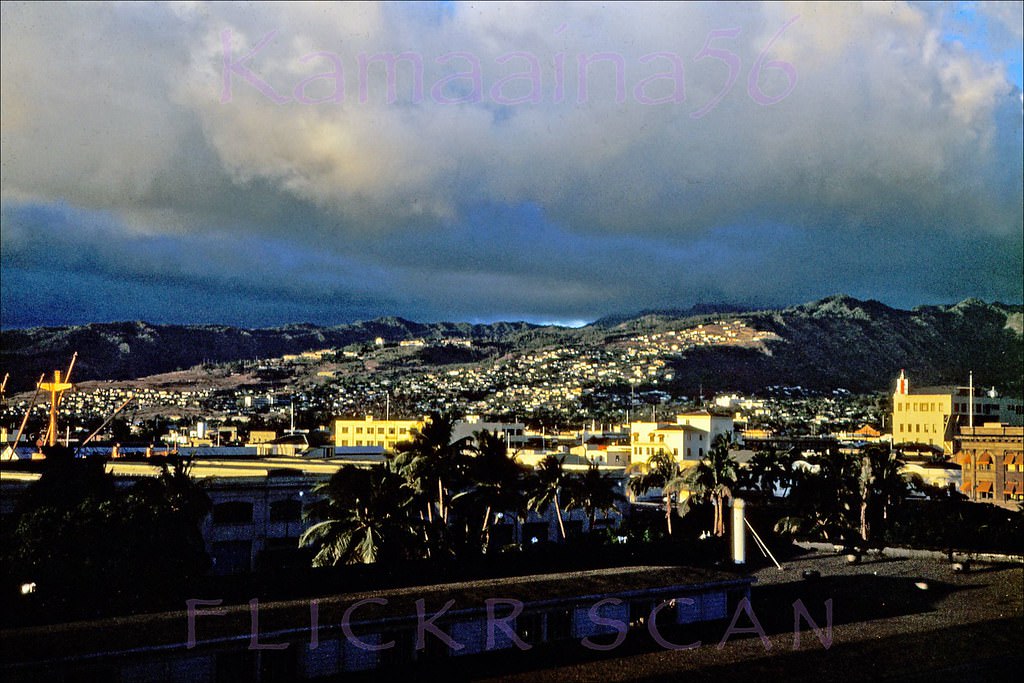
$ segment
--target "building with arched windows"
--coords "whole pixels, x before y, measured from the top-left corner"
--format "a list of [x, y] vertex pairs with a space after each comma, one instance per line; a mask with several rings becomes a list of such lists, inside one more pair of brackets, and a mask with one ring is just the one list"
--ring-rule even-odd
[[1001, 424], [986, 424], [982, 426], [962, 427], [958, 436], [959, 447], [953, 459], [962, 467], [961, 492], [974, 501], [990, 503], [1015, 509], [1018, 504], [1024, 503], [1024, 426], [1013, 426]]

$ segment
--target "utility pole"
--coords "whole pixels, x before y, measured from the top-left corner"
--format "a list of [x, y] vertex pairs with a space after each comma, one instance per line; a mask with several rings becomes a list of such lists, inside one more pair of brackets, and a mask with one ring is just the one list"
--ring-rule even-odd
[[970, 371], [969, 376], [969, 425], [973, 430], [974, 424], [974, 399], [973, 376], [973, 371]]

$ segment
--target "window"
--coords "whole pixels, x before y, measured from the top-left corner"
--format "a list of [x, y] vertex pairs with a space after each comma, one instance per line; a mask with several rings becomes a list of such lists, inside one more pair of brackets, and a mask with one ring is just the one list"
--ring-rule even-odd
[[251, 571], [252, 541], [219, 541], [212, 544], [211, 553], [214, 569], [219, 574], [231, 574]]
[[253, 507], [252, 503], [241, 501], [232, 501], [214, 505], [212, 511], [212, 521], [214, 525], [240, 524], [251, 523], [253, 520]]
[[549, 537], [550, 526], [548, 522], [534, 522], [532, 523], [527, 523], [523, 525], [523, 545], [529, 545], [535, 543], [542, 543], [547, 541]]
[[270, 522], [296, 522], [301, 521], [302, 505], [300, 501], [293, 499], [286, 499], [272, 502], [270, 506]]
[[394, 641], [395, 646], [385, 651], [386, 657], [381, 658], [381, 663], [387, 666], [405, 664], [414, 661], [415, 655], [416, 636], [415, 631], [408, 629], [402, 629], [393, 631], [382, 633], [380, 639], [381, 644]]
[[637, 600], [629, 602], [629, 626], [632, 628], [637, 628], [645, 625], [653, 608], [653, 602], [650, 600]]

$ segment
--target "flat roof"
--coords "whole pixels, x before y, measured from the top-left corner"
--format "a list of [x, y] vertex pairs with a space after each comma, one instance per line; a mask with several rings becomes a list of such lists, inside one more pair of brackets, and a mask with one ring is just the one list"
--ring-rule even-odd
[[[455, 600], [445, 617], [475, 619], [485, 610], [487, 599], [519, 600], [528, 607], [565, 602], [595, 602], [601, 598], [615, 596], [626, 599], [662, 592], [683, 595], [706, 589], [749, 586], [755, 579], [747, 575], [682, 566], [638, 566], [406, 587], [346, 594], [341, 593], [300, 600], [266, 602], [259, 605], [260, 634], [268, 640], [281, 633], [302, 634], [310, 629], [310, 600], [318, 600], [319, 627], [323, 634], [340, 625], [345, 611], [358, 601], [370, 598], [387, 600], [386, 605], [372, 604], [361, 607], [351, 620], [352, 624], [375, 624], [416, 620], [416, 600], [424, 600], [428, 614], [441, 610], [448, 600]], [[188, 613], [186, 610], [2, 630], [0, 640], [3, 644], [2, 661], [7, 664], [68, 660], [160, 650], [186, 650]], [[250, 608], [248, 604], [226, 606], [199, 605], [196, 620], [196, 640], [198, 647], [250, 639]], [[223, 608], [225, 615], [213, 616], [202, 611]]]

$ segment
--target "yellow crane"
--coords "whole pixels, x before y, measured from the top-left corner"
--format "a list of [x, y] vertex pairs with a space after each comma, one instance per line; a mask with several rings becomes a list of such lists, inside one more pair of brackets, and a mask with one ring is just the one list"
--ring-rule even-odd
[[48, 428], [42, 439], [48, 446], [55, 446], [57, 437], [57, 412], [65, 391], [73, 387], [69, 380], [77, 357], [77, 352], [74, 352], [68, 368], [62, 379], [60, 370], [54, 370], [53, 382], [45, 382], [38, 385], [41, 390], [50, 392], [50, 407]]

